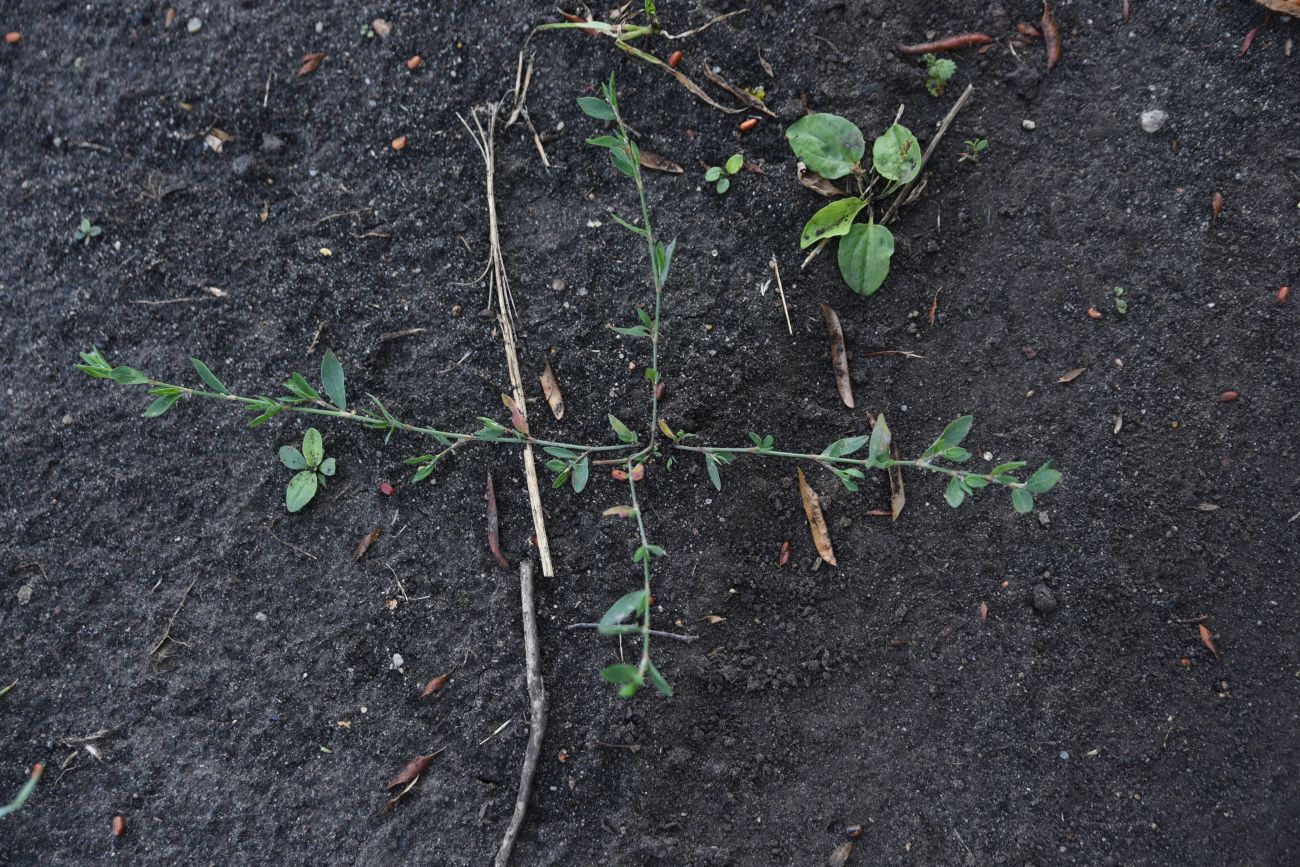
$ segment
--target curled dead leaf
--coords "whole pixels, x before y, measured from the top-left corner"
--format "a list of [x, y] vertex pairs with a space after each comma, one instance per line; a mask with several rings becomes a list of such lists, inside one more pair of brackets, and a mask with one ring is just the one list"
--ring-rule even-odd
[[555, 375], [548, 360], [539, 378], [545, 398], [556, 420], [562, 419], [564, 415], [564, 406], [563, 397]]
[[1217, 661], [1221, 659], [1219, 652], [1213, 639], [1213, 632], [1204, 624], [1199, 624], [1198, 626], [1200, 637], [1202, 642], [1211, 652]]
[[302, 58], [301, 64], [297, 72], [297, 77], [302, 77], [314, 73], [319, 67], [326, 55], [322, 52], [305, 54]]
[[[905, 506], [906, 498], [902, 467], [901, 465], [887, 466], [887, 474], [891, 491], [890, 514], [892, 521], [897, 521]], [[891, 446], [892, 455], [895, 460], [900, 459], [899, 447], [895, 444]]]
[[1048, 70], [1054, 68], [1060, 61], [1062, 49], [1060, 28], [1056, 18], [1046, 0], [1044, 0], [1041, 27], [1046, 51], [1047, 65]]
[[986, 601], [981, 601], [979, 608], [979, 616], [982, 621], [987, 621], [989, 608]]
[[714, 614], [710, 614], [701, 619], [707, 622], [711, 625], [715, 625], [724, 622], [727, 618]]
[[1057, 380], [1057, 384], [1062, 384], [1069, 383], [1073, 381], [1086, 371], [1086, 367], [1072, 369]]
[[801, 497], [806, 517], [815, 546], [822, 559], [834, 567], [837, 563], [829, 536], [827, 525], [820, 506], [819, 498], [815, 491], [809, 486], [801, 469], [797, 469], [797, 475]]
[[511, 421], [514, 428], [526, 435], [530, 433], [525, 415], [521, 408], [516, 403], [510, 395], [502, 393], [501, 398], [504, 406], [508, 408], [511, 414]]
[[639, 153], [639, 161], [641, 166], [648, 169], [673, 174], [683, 174], [684, 170], [682, 166], [655, 153], [642, 150]]
[[451, 676], [450, 672], [432, 678], [426, 685], [421, 692], [420, 698], [425, 698], [442, 689], [447, 685]]
[[352, 557], [353, 563], [357, 562], [365, 555], [368, 550], [380, 537], [382, 532], [381, 528], [376, 528], [362, 537], [357, 546]]
[[848, 357], [843, 333], [838, 315], [832, 308], [825, 304], [821, 304], [820, 309], [828, 335], [831, 362], [839, 395], [847, 408], [855, 408], [849, 369]]
[[790, 542], [787, 540], [782, 543], [779, 554], [777, 564], [778, 567], [784, 567], [788, 562], [791, 555], [791, 549]]
[[804, 162], [799, 161], [797, 165], [797, 173], [798, 179], [803, 186], [827, 197], [847, 196], [847, 192], [838, 187], [832, 182], [816, 173], [808, 170]]
[[853, 840], [846, 840], [836, 847], [828, 858], [828, 864], [832, 867], [843, 867], [847, 862], [853, 850], [854, 846]]
[[489, 549], [499, 565], [504, 569], [509, 570], [510, 565], [501, 550], [499, 536], [499, 520], [493, 480], [490, 471], [487, 475], [486, 493], [488, 538]]
[[434, 753], [418, 756], [409, 762], [400, 773], [385, 785], [385, 789], [389, 791], [412, 782], [427, 770], [433, 758], [439, 754], [441, 750]]

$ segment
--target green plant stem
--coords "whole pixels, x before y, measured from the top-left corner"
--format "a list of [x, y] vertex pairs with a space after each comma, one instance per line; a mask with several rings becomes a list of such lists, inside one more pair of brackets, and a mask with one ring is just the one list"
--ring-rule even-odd
[[996, 476], [932, 464], [929, 459], [891, 459], [874, 466], [868, 458], [836, 457], [821, 454], [790, 452], [754, 447], [715, 447], [674, 444], [673, 449], [701, 453], [723, 453], [803, 460], [824, 464], [843, 464], [867, 470], [897, 467], [908, 467], [964, 479], [972, 477], [978, 478], [1010, 488], [1024, 488], [1026, 484], [1009, 476]]
[[[352, 410], [341, 410], [326, 404], [319, 406], [307, 406], [278, 402], [282, 411], [336, 418], [377, 426], [387, 427], [390, 423], [383, 418]], [[599, 452], [625, 450], [629, 447], [625, 444], [607, 445], [589, 445], [542, 439], [514, 432], [503, 436], [493, 441], [510, 444], [531, 444], [541, 446], [552, 446], [588, 452]], [[150, 379], [147, 384], [151, 387], [175, 389], [188, 396], [250, 404], [260, 404], [262, 398], [215, 392]], [[415, 433], [436, 438], [440, 437], [460, 442], [482, 440], [474, 434], [442, 430], [398, 421], [396, 427], [405, 432]]]
[[38, 763], [33, 766], [30, 776], [13, 801], [6, 805], [0, 806], [0, 818], [7, 816], [21, 808], [34, 791], [44, 772], [44, 764]]
[[637, 670], [643, 679], [650, 663], [651, 577], [649, 543], [636, 492], [632, 459], [629, 458], [626, 465], [627, 477], [630, 493], [631, 503], [636, 521], [642, 548], [646, 553], [642, 559], [643, 573], [643, 584], [646, 597], [646, 605], [641, 625], [642, 643], [642, 655]]

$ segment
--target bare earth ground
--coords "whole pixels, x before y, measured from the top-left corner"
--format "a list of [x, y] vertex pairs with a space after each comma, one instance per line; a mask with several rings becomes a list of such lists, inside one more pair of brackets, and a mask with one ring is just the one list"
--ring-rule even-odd
[[[612, 71], [643, 146], [689, 167], [686, 176], [652, 176], [651, 205], [664, 236], [678, 238], [664, 346], [668, 417], [714, 444], [741, 444], [748, 429], [809, 450], [867, 428], [866, 412], [887, 412], [903, 452], [919, 452], [950, 418], [976, 413], [971, 449], [999, 460], [1055, 460], [1066, 480], [1028, 517], [989, 493], [953, 513], [937, 479], [908, 476], [909, 505], [897, 524], [865, 515], [888, 500], [875, 481], [853, 495], [816, 471], [840, 566], [818, 568], [788, 464], [737, 464], [716, 493], [699, 465], [654, 466], [642, 488], [651, 538], [669, 551], [655, 573], [656, 624], [705, 636], [656, 652], [677, 696], [620, 701], [596, 676], [617, 646], [563, 625], [594, 618], [637, 581], [628, 525], [598, 515], [626, 492], [608, 477], [545, 495], [559, 576], [539, 584], [542, 648], [553, 712], [517, 864], [822, 864], [853, 822], [866, 825], [850, 864], [1280, 864], [1297, 862], [1298, 633], [1297, 304], [1278, 305], [1277, 287], [1296, 281], [1300, 188], [1300, 57], [1283, 54], [1300, 29], [1275, 17], [1244, 58], [1238, 46], [1263, 15], [1253, 3], [1134, 1], [1055, 3], [1065, 38], [1063, 63], [1046, 75], [1040, 44], [1011, 54], [1004, 39], [1038, 4], [982, 3], [815, 2], [765, 5], [682, 44], [692, 76], [707, 57], [738, 84], [764, 84], [780, 117], [747, 135], [661, 74], [582, 34], [539, 34], [530, 110], [540, 130], [559, 129], [546, 171], [519, 125], [499, 140], [503, 242], [519, 305], [535, 430], [545, 436], [604, 442], [606, 411], [638, 424], [645, 414], [642, 347], [608, 331], [649, 298], [642, 249], [606, 215], [634, 208], [628, 187], [582, 140], [599, 129], [573, 103]], [[19, 46], [0, 45], [0, 347], [4, 361], [0, 447], [0, 688], [0, 796], [8, 799], [36, 760], [52, 769], [25, 809], [0, 823], [2, 864], [486, 864], [508, 819], [528, 725], [516, 575], [496, 567], [484, 543], [484, 470], [495, 472], [507, 556], [529, 557], [531, 530], [517, 455], [485, 447], [448, 462], [428, 485], [408, 486], [402, 461], [425, 444], [321, 424], [340, 476], [303, 514], [286, 516], [276, 446], [300, 440], [305, 423], [293, 417], [254, 431], [225, 407], [184, 402], [161, 420], [141, 420], [145, 395], [74, 374], [76, 352], [97, 344], [113, 359], [185, 382], [192, 353], [246, 393], [272, 393], [291, 369], [314, 374], [325, 346], [343, 358], [354, 395], [373, 391], [403, 415], [467, 429], [508, 386], [501, 347], [480, 308], [486, 233], [481, 163], [454, 115], [506, 91], [528, 29], [555, 16], [548, 3], [193, 3], [165, 30], [162, 3], [25, 2], [0, 9], [0, 30], [22, 30]], [[926, 95], [917, 63], [894, 53], [894, 43], [975, 28], [1004, 40], [986, 55], [961, 51], [955, 89], [973, 82], [977, 93], [936, 156], [926, 198], [903, 213], [891, 278], [875, 298], [852, 296], [827, 255], [799, 274], [797, 236], [820, 200], [798, 185], [782, 131], [809, 103], [879, 133], [901, 102], [923, 141], [953, 99]], [[818, 303], [838, 309], [855, 355], [856, 412], [836, 399]], [[414, 755], [447, 747], [403, 804], [379, 817], [383, 784]], [[757, 167], [721, 198], [701, 183], [701, 169], [739, 150]], [[533, 379], [549, 356], [567, 396], [564, 423], [549, 419]], [[660, 2], [667, 26], [680, 31], [740, 5]], [[764, 264], [778, 254], [796, 333], [789, 337]], [[63, 775], [64, 739], [111, 729]], [[961, 140], [991, 140], [979, 168], [956, 163]], [[464, 661], [447, 689], [421, 703], [422, 683]], [[357, 539], [377, 526], [386, 534], [359, 565], [349, 561]], [[1137, 115], [1157, 106], [1171, 115], [1164, 130], [1144, 134]], [[1186, 620], [1202, 615], [1217, 639], [1217, 661]], [[89, 246], [70, 238], [82, 215], [104, 228]], [[233, 135], [219, 155], [201, 144], [211, 124]], [[375, 15], [394, 23], [386, 40], [358, 35]], [[149, 655], [191, 582], [169, 644]], [[303, 53], [327, 53], [317, 73], [295, 77]], [[1059, 604], [1049, 615], [1030, 606], [1041, 582]], [[875, 349], [914, 349], [925, 360], [865, 356]], [[1126, 317], [1110, 301], [1113, 286], [1127, 289]]]

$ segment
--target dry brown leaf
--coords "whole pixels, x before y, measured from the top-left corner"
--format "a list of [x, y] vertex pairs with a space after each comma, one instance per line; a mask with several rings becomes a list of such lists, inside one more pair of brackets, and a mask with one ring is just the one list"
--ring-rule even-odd
[[555, 375], [548, 360], [539, 378], [545, 398], [556, 420], [562, 419], [564, 415], [564, 406], [563, 397]]
[[422, 691], [420, 697], [425, 698], [442, 689], [447, 685], [451, 676], [450, 672], [431, 678]]
[[682, 166], [657, 154], [641, 150], [639, 156], [640, 165], [645, 168], [671, 174], [683, 174], [684, 170]]
[[1046, 50], [1047, 64], [1047, 69], [1051, 70], [1060, 61], [1062, 48], [1060, 28], [1056, 18], [1046, 0], [1044, 0], [1041, 27]]
[[499, 536], [499, 519], [492, 475], [489, 471], [487, 476], [486, 493], [488, 536], [489, 549], [500, 566], [504, 569], [509, 570], [510, 564], [501, 551]]
[[1073, 381], [1086, 371], [1086, 367], [1072, 369], [1057, 380], [1057, 384], [1062, 384], [1069, 383]]
[[1123, 425], [1123, 419], [1122, 414], [1116, 417], [1113, 429], [1113, 433], [1117, 435], [1121, 432]]
[[301, 65], [297, 72], [297, 77], [303, 77], [313, 73], [319, 68], [320, 64], [326, 55], [322, 52], [305, 54], [302, 59]]
[[808, 169], [801, 160], [797, 165], [797, 175], [800, 183], [807, 188], [827, 197], [844, 196], [849, 195], [845, 191], [836, 186], [833, 182]]
[[1217, 660], [1221, 659], [1220, 655], [1213, 639], [1213, 634], [1209, 628], [1201, 623], [1198, 627], [1202, 643], [1209, 649]]
[[[890, 484], [891, 494], [890, 512], [892, 521], [896, 521], [902, 512], [906, 502], [905, 488], [901, 466], [892, 466], [887, 468], [887, 476]], [[895, 460], [901, 459], [897, 445], [892, 445], [892, 453]]]
[[111, 824], [111, 832], [114, 837], [120, 837], [126, 832], [126, 818], [121, 813], [113, 816]]
[[808, 484], [801, 469], [797, 469], [797, 474], [803, 506], [812, 537], [816, 548], [822, 559], [833, 566], [837, 565], [824, 516], [821, 509], [818, 495]]
[[782, 543], [777, 563], [778, 567], [784, 567], [788, 562], [791, 555], [791, 549], [790, 542], [787, 540]]
[[385, 789], [389, 791], [412, 782], [426, 770], [434, 757], [438, 755], [439, 751], [431, 754], [417, 756], [406, 765], [400, 773], [385, 785]]
[[941, 287], [936, 289], [932, 299], [928, 314], [928, 319], [930, 326], [934, 327], [938, 310], [938, 297], [941, 290]]
[[727, 618], [714, 614], [710, 614], [701, 619], [710, 623], [708, 624], [715, 625], [724, 622]]
[[380, 528], [376, 528], [368, 534], [361, 538], [353, 554], [352, 561], [357, 562], [365, 555], [368, 550], [380, 537], [382, 532]]
[[837, 389], [844, 404], [849, 408], [855, 408], [846, 347], [839, 317], [833, 309], [825, 304], [821, 304], [820, 309], [825, 326], [827, 330], [830, 349], [830, 358], [836, 381]]
[[828, 864], [832, 867], [842, 867], [848, 860], [854, 848], [854, 843], [851, 839], [840, 844], [836, 847], [828, 858]]
[[987, 621], [989, 608], [986, 601], [981, 601], [979, 608], [979, 613], [981, 621]]
[[637, 511], [635, 507], [628, 505], [611, 506], [604, 510], [602, 516], [611, 516], [625, 518], [633, 517]]
[[763, 55], [761, 49], [758, 49], [757, 53], [760, 65], [769, 78], [775, 79], [775, 77], [773, 68], [771, 64]]
[[[646, 465], [639, 463], [633, 467], [631, 476], [633, 481], [640, 481], [644, 478]], [[627, 481], [628, 477], [628, 473], [624, 470], [620, 469], [612, 469], [611, 476], [618, 481]]]

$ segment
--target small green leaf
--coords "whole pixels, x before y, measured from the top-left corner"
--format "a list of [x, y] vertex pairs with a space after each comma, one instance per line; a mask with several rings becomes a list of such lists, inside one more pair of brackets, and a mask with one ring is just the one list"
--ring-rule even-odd
[[558, 489], [564, 486], [570, 479], [572, 471], [572, 465], [567, 465], [559, 473], [552, 483], [554, 489]]
[[883, 413], [877, 416], [870, 437], [868, 458], [872, 465], [880, 466], [889, 459], [890, 446], [892, 441], [892, 435]]
[[609, 121], [615, 119], [615, 114], [613, 110], [605, 100], [595, 97], [579, 97], [577, 102], [581, 110], [587, 115], [597, 119]]
[[621, 150], [609, 150], [611, 164], [628, 178], [635, 179], [637, 174], [637, 170], [635, 165], [632, 160], [626, 152]]
[[989, 481], [981, 476], [972, 475], [966, 475], [964, 480], [968, 488], [977, 489], [988, 487]]
[[653, 261], [656, 279], [660, 287], [664, 286], [667, 282], [675, 246], [675, 238], [666, 245], [657, 241]]
[[1012, 491], [1012, 503], [1016, 512], [1023, 514], [1031, 512], [1034, 506], [1033, 496], [1029, 491], [1023, 488], [1014, 488]]
[[865, 152], [865, 141], [859, 128], [844, 118], [826, 113], [814, 113], [801, 118], [787, 129], [786, 136], [795, 155], [805, 163], [808, 169], [825, 178], [832, 180], [846, 176], [861, 160]]
[[728, 174], [733, 175], [740, 171], [744, 164], [744, 158], [742, 154], [738, 153], [729, 157], [725, 164], [725, 169]]
[[608, 414], [608, 419], [613, 430], [616, 434], [621, 443], [631, 443], [636, 440], [636, 436], [628, 427], [612, 414]]
[[617, 223], [624, 228], [642, 237], [648, 237], [649, 233], [642, 227], [633, 224], [625, 220], [615, 213], [610, 212], [610, 216]]
[[192, 357], [190, 361], [203, 382], [210, 388], [220, 394], [229, 394], [229, 390], [211, 371], [204, 362], [196, 357]]
[[969, 433], [974, 420], [973, 415], [964, 415], [949, 423], [941, 435], [922, 457], [927, 457], [940, 452], [947, 448], [960, 445]]
[[587, 139], [587, 143], [594, 146], [602, 147], [612, 149], [616, 148], [621, 149], [626, 146], [622, 139], [609, 135], [604, 135]]
[[649, 595], [643, 588], [626, 594], [613, 603], [601, 618], [598, 624], [598, 631], [604, 634], [612, 634], [608, 629], [629, 619], [644, 614], [647, 606]]
[[636, 694], [639, 688], [637, 684], [632, 683], [621, 686], [618, 691], [618, 695], [622, 698], [627, 699], [633, 698]]
[[722, 483], [716, 459], [712, 454], [705, 453], [706, 468], [711, 482], [718, 491], [722, 491]]
[[1033, 494], [1040, 494], [1048, 492], [1061, 480], [1062, 474], [1052, 466], [1049, 460], [1033, 473], [1026, 481], [1026, 489]]
[[643, 678], [635, 667], [626, 663], [616, 663], [608, 666], [602, 670], [602, 677], [607, 681], [614, 684], [643, 685]]
[[572, 478], [572, 486], [575, 493], [581, 493], [587, 485], [589, 474], [589, 459], [585, 457], [573, 465]]
[[719, 194], [724, 194], [729, 188], [731, 184], [730, 180], [724, 176], [723, 178], [719, 179], [716, 185], [716, 192]]
[[801, 250], [827, 238], [846, 235], [850, 231], [854, 218], [868, 203], [859, 197], [848, 197], [834, 201], [817, 211], [804, 227], [800, 238]]
[[300, 511], [315, 495], [317, 488], [317, 473], [312, 470], [305, 470], [294, 475], [286, 488], [286, 506], [289, 512], [294, 513]]
[[305, 434], [303, 440], [302, 453], [309, 467], [315, 467], [319, 465], [324, 456], [322, 437], [318, 430], [310, 427]]
[[347, 409], [344, 373], [341, 365], [337, 358], [331, 350], [326, 350], [322, 360], [321, 371], [321, 376], [323, 388], [331, 403], [342, 411]]
[[545, 453], [567, 460], [573, 460], [579, 457], [578, 453], [566, 448], [554, 446], [547, 446], [543, 448]]
[[108, 373], [108, 377], [121, 384], [128, 385], [144, 384], [150, 381], [148, 376], [141, 372], [133, 368], [126, 366], [116, 366]]
[[866, 435], [840, 439], [834, 442], [825, 449], [822, 454], [828, 457], [841, 457], [850, 455], [858, 451], [866, 445], [871, 438]]
[[1025, 461], [1014, 461], [997, 465], [991, 471], [990, 475], [997, 476], [1001, 476], [1019, 469], [1027, 465]]
[[161, 416], [165, 413], [176, 403], [180, 396], [177, 392], [163, 395], [152, 402], [143, 414], [144, 418], [153, 418]]
[[712, 166], [706, 170], [704, 178], [708, 182], [715, 182], [722, 176], [723, 168], [718, 166]]
[[895, 123], [873, 142], [873, 167], [883, 177], [900, 185], [910, 183], [919, 172], [922, 158], [921, 149], [914, 135], [905, 126]]
[[279, 448], [279, 458], [285, 467], [294, 470], [300, 470], [307, 468], [307, 461], [301, 452], [295, 447], [286, 445]]
[[336, 460], [332, 456], [323, 460], [317, 469], [323, 476], [331, 477], [335, 474], [336, 468]]
[[569, 465], [565, 460], [554, 459], [546, 462], [546, 467], [553, 472], [559, 473], [564, 471]]
[[639, 325], [637, 326], [627, 327], [611, 326], [614, 331], [620, 335], [634, 337], [648, 337], [649, 333], [645, 327]]
[[839, 243], [838, 260], [840, 271], [847, 284], [858, 294], [869, 296], [877, 291], [888, 275], [890, 260], [894, 251], [894, 240], [892, 234], [885, 226], [875, 224], [873, 218], [866, 224], [854, 224]]
[[946, 489], [944, 496], [946, 501], [951, 507], [956, 508], [962, 504], [966, 496], [966, 492], [957, 477], [952, 477]]
[[945, 459], [955, 462], [964, 462], [970, 459], [971, 453], [966, 449], [961, 447], [953, 446], [945, 449], [942, 454]]
[[647, 660], [647, 672], [654, 687], [660, 692], [667, 697], [672, 697], [673, 693], [672, 687], [661, 674], [656, 667], [651, 661]]

